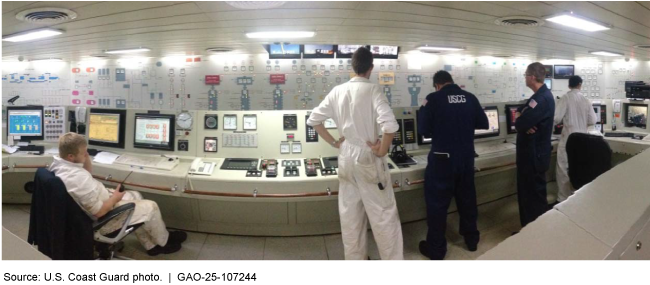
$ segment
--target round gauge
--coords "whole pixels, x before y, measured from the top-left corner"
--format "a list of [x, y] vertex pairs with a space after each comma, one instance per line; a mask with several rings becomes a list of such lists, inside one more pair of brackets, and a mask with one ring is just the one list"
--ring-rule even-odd
[[243, 124], [243, 129], [246, 130], [256, 130], [257, 128], [257, 119], [256, 115], [244, 115], [243, 120], [244, 126]]
[[193, 121], [193, 117], [192, 116], [189, 112], [185, 111], [177, 115], [176, 122], [179, 128], [188, 130], [191, 129]]
[[283, 120], [283, 129], [286, 130], [296, 130], [297, 128], [297, 116], [295, 115], [284, 115]]
[[216, 115], [212, 116], [205, 115], [205, 128], [208, 129], [217, 129], [218, 120]]
[[237, 116], [235, 115], [225, 115], [224, 118], [224, 130], [236, 130], [237, 128]]

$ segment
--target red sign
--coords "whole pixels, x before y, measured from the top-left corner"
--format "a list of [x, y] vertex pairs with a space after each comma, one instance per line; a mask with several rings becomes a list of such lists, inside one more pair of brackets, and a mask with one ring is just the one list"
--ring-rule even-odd
[[219, 85], [220, 83], [220, 75], [206, 75], [205, 78], [205, 84], [208, 85]]
[[285, 78], [285, 74], [271, 74], [270, 77], [270, 83], [273, 84], [285, 84], [286, 79]]

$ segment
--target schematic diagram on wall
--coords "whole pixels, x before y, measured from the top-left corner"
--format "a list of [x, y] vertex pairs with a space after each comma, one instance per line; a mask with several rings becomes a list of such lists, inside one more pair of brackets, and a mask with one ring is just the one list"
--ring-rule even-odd
[[422, 76], [420, 75], [408, 75], [407, 78], [408, 83], [412, 84], [412, 86], [408, 86], [408, 90], [411, 97], [411, 105], [409, 106], [414, 106], [412, 107], [418, 106], [418, 97], [422, 88], [418, 86], [422, 81]]

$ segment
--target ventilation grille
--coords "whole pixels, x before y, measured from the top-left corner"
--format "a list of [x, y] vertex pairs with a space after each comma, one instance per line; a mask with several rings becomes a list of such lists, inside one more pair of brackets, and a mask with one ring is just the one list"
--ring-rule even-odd
[[495, 24], [503, 26], [520, 27], [536, 27], [544, 25], [545, 22], [541, 19], [532, 17], [522, 16], [514, 16], [510, 17], [505, 17], [495, 20]]
[[25, 10], [18, 13], [15, 17], [19, 20], [32, 23], [51, 24], [59, 23], [71, 20], [76, 18], [77, 14], [71, 10], [59, 8], [53, 8], [41, 8]]
[[206, 50], [207, 52], [216, 53], [225, 53], [232, 52], [233, 50], [232, 48], [226, 47], [215, 47], [211, 48], [207, 48]]

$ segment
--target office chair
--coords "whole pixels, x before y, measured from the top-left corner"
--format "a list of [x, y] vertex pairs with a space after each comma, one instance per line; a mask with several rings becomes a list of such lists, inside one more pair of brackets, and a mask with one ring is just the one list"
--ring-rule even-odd
[[[30, 213], [30, 222], [28, 240], [30, 244], [38, 245], [38, 250], [53, 259], [102, 259], [123, 258], [114, 254], [120, 249], [121, 240], [134, 231], [143, 224], [129, 225], [136, 205], [132, 202], [115, 208], [99, 219], [90, 216], [72, 199], [62, 181], [51, 172], [44, 168], [38, 168], [34, 180], [35, 184]], [[105, 235], [100, 234], [101, 228], [114, 219], [123, 219], [120, 229]]]
[[592, 135], [584, 133], [572, 133], [567, 140], [566, 148], [568, 160], [568, 174], [571, 184], [576, 190], [591, 182], [599, 176], [612, 168], [612, 164], [611, 159], [612, 155], [612, 151], [609, 145], [602, 136]]

